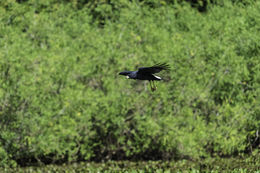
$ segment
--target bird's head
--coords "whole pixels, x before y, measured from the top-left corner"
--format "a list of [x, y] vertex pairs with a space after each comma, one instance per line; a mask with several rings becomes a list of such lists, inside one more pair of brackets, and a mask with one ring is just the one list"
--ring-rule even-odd
[[127, 77], [125, 78], [129, 78], [129, 76], [128, 75], [132, 72], [130, 71], [122, 71], [124, 72], [120, 72], [119, 75], [123, 75]]

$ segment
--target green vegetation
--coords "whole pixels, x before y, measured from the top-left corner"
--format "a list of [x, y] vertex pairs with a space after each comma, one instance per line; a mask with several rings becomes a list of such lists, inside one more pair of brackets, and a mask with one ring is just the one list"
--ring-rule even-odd
[[[135, 160], [179, 160], [183, 159], [197, 161], [214, 157], [228, 157], [249, 154], [259, 156], [260, 103], [260, 1], [246, 0], [214, 1], [194, 1], [190, 3], [179, 1], [163, 1], [147, 0], [141, 1], [113, 0], [109, 1], [57, 0], [9, 0], [0, 2], [0, 150], [0, 167], [9, 167], [55, 163], [68, 163], [80, 161]], [[170, 73], [163, 72], [164, 81], [159, 83], [157, 92], [151, 92], [147, 84], [142, 81], [126, 80], [116, 74], [124, 69], [133, 70], [140, 66], [149, 66], [159, 62], [168, 62], [171, 67]]]
[[167, 173], [177, 172], [180, 173], [197, 173], [201, 172], [220, 173], [235, 173], [254, 172], [259, 173], [260, 166], [256, 163], [259, 162], [259, 157], [251, 157], [251, 159], [245, 159], [241, 158], [237, 159], [229, 158], [223, 159], [208, 159], [197, 162], [189, 161], [185, 160], [175, 161], [141, 161], [137, 162], [121, 161], [110, 161], [103, 163], [87, 162], [72, 163], [68, 165], [65, 164], [61, 165], [50, 165], [38, 167], [33, 166], [22, 168], [7, 168], [1, 170], [12, 173], [37, 172], [37, 173], [46, 172], [67, 172], [72, 173], [95, 172], [119, 172], [142, 173], [148, 172]]

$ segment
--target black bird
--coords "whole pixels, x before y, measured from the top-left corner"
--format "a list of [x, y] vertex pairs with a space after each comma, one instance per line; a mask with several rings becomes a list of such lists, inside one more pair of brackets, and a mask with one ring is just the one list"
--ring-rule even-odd
[[119, 75], [124, 75], [129, 79], [147, 80], [148, 80], [152, 91], [155, 91], [156, 89], [156, 85], [155, 87], [154, 81], [160, 81], [161, 79], [161, 78], [153, 74], [158, 73], [163, 70], [168, 70], [170, 69], [168, 64], [166, 63], [160, 63], [150, 67], [142, 67], [140, 68], [136, 71], [124, 71], [119, 73]]

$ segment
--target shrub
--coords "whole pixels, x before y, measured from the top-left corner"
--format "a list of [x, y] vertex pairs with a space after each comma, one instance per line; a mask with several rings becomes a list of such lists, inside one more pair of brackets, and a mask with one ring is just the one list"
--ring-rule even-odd
[[[1, 166], [18, 164], [23, 165], [35, 163], [59, 163], [83, 160], [138, 159], [198, 159], [213, 156], [230, 156], [252, 151], [259, 146], [259, 90], [260, 76], [259, 68], [260, 38], [258, 32], [260, 24], [258, 18], [259, 2], [251, 2], [254, 4], [243, 5], [227, 2], [222, 6], [214, 6], [206, 13], [201, 13], [188, 5], [162, 5], [156, 8], [144, 5], [140, 2], [125, 2], [126, 6], [120, 6], [114, 1], [104, 7], [98, 7], [101, 18], [93, 16], [93, 9], [89, 9], [87, 5], [77, 10], [71, 3], [58, 3], [54, 1], [39, 1], [37, 6], [32, 0], [23, 2], [7, 1], [0, 4], [0, 16], [0, 44], [0, 150]], [[158, 84], [157, 92], [151, 93], [146, 82], [125, 80], [117, 76], [118, 72], [126, 69], [133, 70], [141, 66], [152, 65], [157, 62], [168, 62], [172, 68], [170, 72], [161, 72], [164, 80]], [[114, 17], [105, 17], [114, 14], [109, 7], [112, 3], [119, 11]], [[100, 28], [100, 21], [105, 20]]]

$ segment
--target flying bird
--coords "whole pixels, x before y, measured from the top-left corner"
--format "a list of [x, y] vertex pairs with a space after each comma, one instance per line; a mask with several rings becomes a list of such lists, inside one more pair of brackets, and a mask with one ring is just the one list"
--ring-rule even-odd
[[158, 73], [163, 70], [169, 70], [170, 68], [168, 64], [166, 63], [160, 63], [150, 67], [141, 67], [136, 71], [124, 71], [119, 73], [119, 75], [123, 75], [127, 77], [126, 78], [130, 79], [147, 80], [148, 80], [152, 91], [155, 91], [156, 89], [156, 85], [155, 87], [154, 81], [158, 81], [162, 80], [161, 77], [155, 75], [153, 74]]

